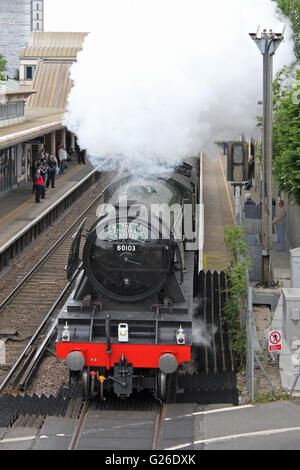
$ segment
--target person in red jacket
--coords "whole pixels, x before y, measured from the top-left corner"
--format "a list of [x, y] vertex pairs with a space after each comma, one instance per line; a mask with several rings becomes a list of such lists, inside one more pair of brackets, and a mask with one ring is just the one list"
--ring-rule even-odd
[[40, 173], [40, 171], [38, 168], [35, 173], [35, 184], [36, 192], [35, 201], [36, 203], [40, 203], [40, 198], [45, 199], [45, 187], [43, 178]]

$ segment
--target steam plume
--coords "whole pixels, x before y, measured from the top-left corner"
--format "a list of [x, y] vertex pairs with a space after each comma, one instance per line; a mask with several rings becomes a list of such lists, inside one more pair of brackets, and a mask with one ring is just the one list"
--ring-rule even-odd
[[[97, 0], [97, 13], [77, 62], [72, 67], [71, 75], [74, 83], [69, 99], [65, 122], [69, 129], [75, 132], [82, 148], [86, 148], [95, 166], [108, 156], [112, 166], [143, 174], [159, 173], [186, 156], [195, 155], [202, 151], [211, 151], [211, 144], [218, 139], [234, 139], [242, 133], [249, 135], [249, 130], [255, 127], [258, 101], [262, 98], [262, 58], [248, 33], [256, 31], [258, 24], [272, 25], [281, 21], [276, 12], [276, 3], [270, 0], [212, 0], [205, 2], [194, 0]], [[285, 43], [280, 46], [275, 57], [275, 71], [294, 60], [290, 29], [288, 26]]]

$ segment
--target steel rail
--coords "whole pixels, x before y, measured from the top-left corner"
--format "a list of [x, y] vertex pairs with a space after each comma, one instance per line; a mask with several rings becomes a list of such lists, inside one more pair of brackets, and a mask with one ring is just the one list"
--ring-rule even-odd
[[[43, 320], [17, 360], [12, 367], [10, 371], [0, 386], [0, 391], [1, 393], [17, 369], [32, 345], [51, 316], [79, 273], [82, 266], [82, 262], [74, 273], [71, 280], [67, 283], [58, 297]], [[8, 302], [26, 282], [32, 275], [61, 243], [87, 213], [97, 202], [101, 197], [107, 185], [103, 190], [89, 205], [63, 234], [43, 256], [40, 260], [20, 282], [4, 300], [0, 305], [0, 311]], [[29, 364], [26, 368], [25, 375], [26, 383], [30, 378], [35, 367], [36, 362], [39, 361], [56, 326], [56, 322], [55, 321], [53, 327], [51, 328], [42, 344], [32, 357]]]
[[68, 450], [76, 450], [79, 441], [84, 425], [87, 414], [88, 404], [89, 406], [89, 400], [85, 400], [79, 417], [69, 446]]
[[[75, 272], [71, 280], [68, 282], [43, 320], [17, 360], [14, 364], [6, 377], [0, 386], [0, 392], [2, 392], [5, 387], [14, 374], [21, 363], [30, 347], [31, 347], [45, 325], [62, 299], [73, 282], [76, 278], [82, 266], [81, 263]], [[22, 377], [26, 385], [36, 366], [47, 346], [49, 340], [52, 335], [55, 328], [56, 328], [57, 322], [54, 323], [48, 332], [42, 344], [39, 348], [35, 353]]]
[[156, 417], [155, 421], [154, 434], [152, 446], [152, 450], [159, 450], [159, 447], [161, 439], [163, 424], [166, 412], [166, 403], [163, 403], [159, 412]]
[[[70, 232], [80, 221], [84, 216], [99, 199], [102, 195], [103, 191], [97, 197], [84, 211], [73, 223], [66, 231], [43, 256], [40, 260], [29, 272], [11, 292], [0, 304], [0, 311], [30, 277], [35, 271], [48, 257], [57, 247], [65, 238]], [[97, 170], [107, 161], [105, 160], [102, 165], [98, 167], [95, 171], [99, 171]], [[73, 190], [75, 191], [77, 189], [77, 185]], [[48, 212], [43, 214], [46, 216]], [[68, 197], [69, 193], [68, 194], [64, 197]]]

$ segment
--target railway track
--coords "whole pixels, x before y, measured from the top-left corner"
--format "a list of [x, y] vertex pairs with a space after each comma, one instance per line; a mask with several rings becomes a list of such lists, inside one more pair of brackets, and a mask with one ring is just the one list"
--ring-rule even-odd
[[[8, 293], [0, 305], [0, 340], [5, 343], [6, 364], [0, 365], [0, 392], [20, 390], [26, 391], [45, 350], [48, 346], [55, 323], [55, 316], [59, 311], [68, 294], [68, 289], [72, 285], [67, 283], [65, 267], [69, 252], [72, 235], [82, 222], [83, 217], [87, 217], [86, 228], [94, 222], [96, 213], [95, 206], [99, 199], [94, 197], [93, 192], [101, 193], [110, 180], [108, 174], [75, 206], [64, 214], [64, 220], [45, 233], [44, 238], [39, 239], [41, 249], [36, 249], [35, 255], [42, 258], [29, 268], [29, 272], [19, 284], [16, 279], [13, 291]], [[86, 439], [95, 434], [97, 441], [101, 440], [104, 449], [111, 444], [115, 449], [128, 448], [129, 440], [125, 444], [124, 435], [129, 424], [134, 445], [153, 450], [163, 448], [173, 445], [173, 441], [168, 439], [168, 431], [171, 435], [173, 430], [166, 425], [174, 422], [172, 405], [159, 406], [157, 400], [151, 409], [131, 411], [99, 405], [84, 404], [70, 447], [79, 449], [92, 448]], [[199, 284], [200, 294], [205, 300], [203, 323], [216, 324], [219, 331], [218, 337], [213, 340], [213, 348], [200, 348], [197, 359], [203, 356], [205, 360], [199, 361], [204, 367], [189, 375], [180, 377], [179, 387], [182, 391], [178, 392], [175, 407], [194, 407], [188, 403], [233, 402], [236, 398], [232, 377], [233, 361], [223, 336], [221, 320], [221, 295], [220, 280], [212, 277]], [[55, 244], [49, 249], [52, 233], [57, 231]], [[217, 390], [219, 394], [212, 395], [211, 391]], [[30, 266], [30, 261], [24, 262], [24, 266]], [[50, 374], [46, 372], [45, 376], [47, 380]], [[175, 412], [185, 416], [185, 412]], [[43, 412], [44, 417], [50, 415]], [[182, 425], [178, 421], [177, 428]], [[224, 399], [228, 390], [228, 397]]]
[[[100, 196], [109, 180], [109, 175], [105, 175], [68, 212], [64, 214], [63, 220], [59, 219], [43, 239], [38, 242], [41, 248], [42, 256], [27, 273], [23, 275], [23, 279], [19, 282], [15, 282], [14, 288], [5, 296], [0, 305], [0, 338], [2, 350], [0, 369], [0, 392], [12, 388], [18, 387], [26, 390], [29, 379], [23, 376], [29, 365], [34, 366], [34, 360], [40, 360], [42, 349], [47, 347], [48, 330], [53, 324], [55, 315], [65, 298], [72, 283], [67, 282], [65, 269], [72, 240], [71, 237], [85, 216], [87, 220], [87, 226], [95, 220], [96, 206], [99, 201]], [[50, 237], [54, 233], [55, 242], [49, 242]], [[25, 258], [30, 257], [31, 252], [27, 252]], [[31, 265], [25, 259], [24, 266]], [[35, 354], [39, 351], [39, 357]], [[6, 281], [2, 279], [2, 284]]]
[[[25, 447], [29, 450], [101, 450], [104, 456], [122, 456], [122, 451], [129, 451], [134, 450], [143, 452], [140, 464], [145, 462], [153, 455], [153, 463], [158, 463], [157, 459], [162, 450], [180, 449], [184, 442], [184, 451], [193, 451], [194, 447], [195, 431], [197, 427], [197, 416], [204, 407], [193, 404], [162, 404], [146, 393], [140, 392], [128, 400], [114, 399], [114, 405], [105, 409], [105, 404], [94, 398], [84, 402], [74, 395], [70, 401], [64, 394], [66, 403], [60, 405], [65, 408], [64, 418], [55, 412], [45, 414], [45, 405], [48, 410], [57, 410], [58, 402], [54, 403], [53, 399], [46, 403], [46, 396], [43, 404], [28, 397], [27, 402], [31, 402], [31, 413], [23, 408], [20, 400], [16, 405], [20, 409], [15, 412], [15, 416], [11, 423], [12, 430], [8, 428], [4, 439], [8, 441], [11, 436], [17, 435], [22, 446], [23, 436], [30, 436], [30, 443]], [[3, 404], [7, 406], [12, 405], [13, 399], [10, 395]], [[106, 463], [123, 463], [119, 460], [112, 462], [107, 459]]]
[[[163, 432], [164, 419], [166, 415], [167, 404], [160, 405], [153, 402], [152, 410], [146, 411], [138, 411], [135, 409], [124, 411], [118, 410], [110, 411], [97, 409], [97, 403], [93, 402], [85, 401], [75, 427], [73, 435], [69, 446], [69, 450], [84, 450], [88, 444], [90, 449], [91, 443], [97, 434], [100, 439], [100, 446], [107, 450], [128, 450], [128, 448], [136, 449], [157, 450], [161, 449], [161, 443]], [[123, 440], [126, 433], [132, 443], [128, 444], [128, 439]]]
[[[68, 442], [68, 450], [77, 450], [128, 451], [146, 451], [143, 455], [141, 462], [146, 463], [152, 454], [154, 464], [159, 462], [154, 460], [160, 455], [158, 451], [179, 448], [184, 442], [186, 451], [193, 451], [195, 435], [196, 417], [203, 408], [192, 403], [180, 404], [160, 404], [157, 400], [145, 395], [144, 402], [137, 397], [122, 406], [121, 401], [116, 401], [113, 409], [109, 410], [99, 407], [99, 402], [93, 400], [85, 403]], [[166, 463], [162, 457], [161, 464]]]

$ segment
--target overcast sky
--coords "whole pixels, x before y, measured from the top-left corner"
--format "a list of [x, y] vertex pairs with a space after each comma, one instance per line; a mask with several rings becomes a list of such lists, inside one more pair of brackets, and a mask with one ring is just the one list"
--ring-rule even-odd
[[[101, 7], [101, 2], [98, 0], [44, 0], [44, 6], [45, 12], [44, 25], [45, 31], [75, 31], [90, 32], [94, 27], [97, 32]], [[238, 16], [238, 12], [233, 9], [232, 14], [234, 16]], [[260, 21], [259, 15], [256, 20], [258, 25]], [[252, 0], [259, 4], [260, 0]], [[225, 0], [217, 0], [221, 3]], [[251, 16], [252, 11], [249, 11], [249, 15]], [[265, 4], [268, 0], [264, 0]], [[269, 0], [271, 5], [273, 2]], [[237, 2], [240, 4], [241, 0]], [[212, 23], [214, 21], [212, 17]], [[199, 0], [200, 2], [204, 0]]]
[[45, 16], [45, 31], [84, 31], [90, 32], [91, 14], [94, 19], [97, 15], [97, 9], [99, 9], [99, 5], [97, 6], [97, 0], [44, 0]]

